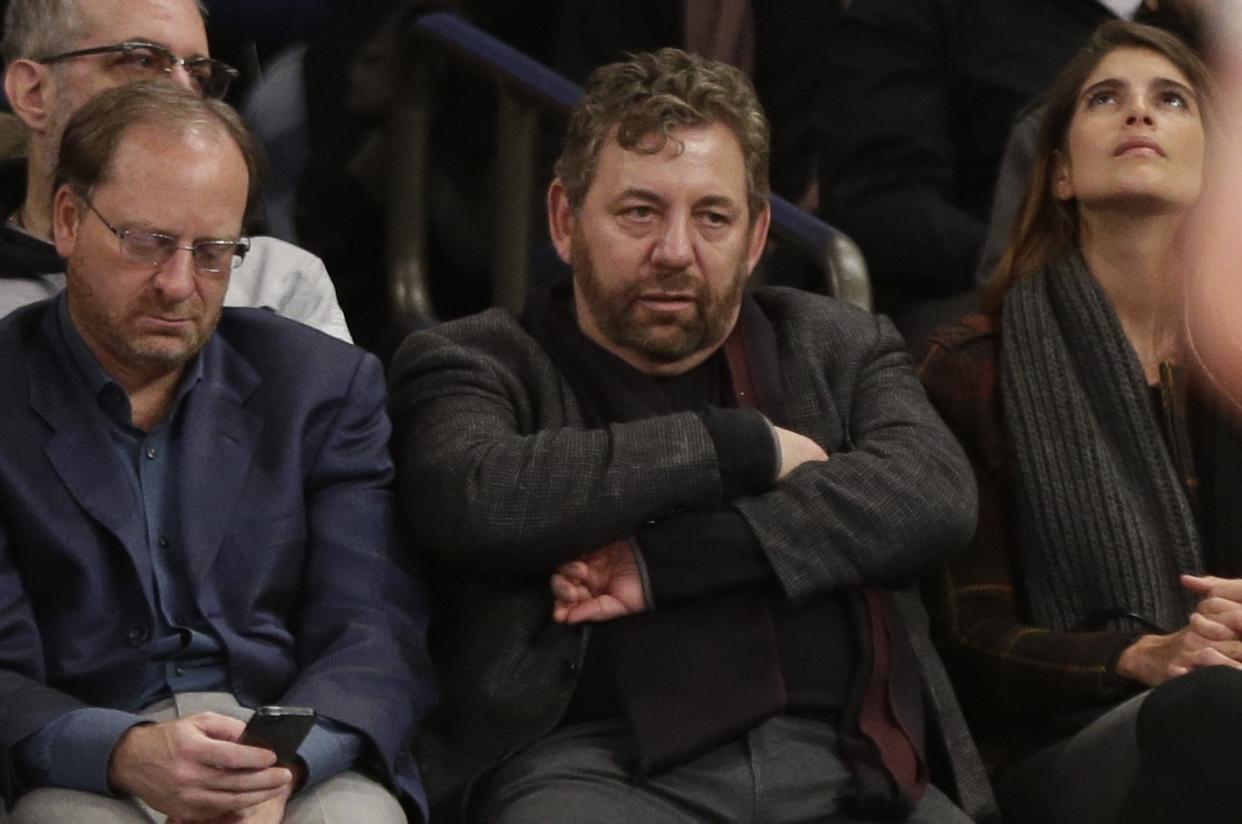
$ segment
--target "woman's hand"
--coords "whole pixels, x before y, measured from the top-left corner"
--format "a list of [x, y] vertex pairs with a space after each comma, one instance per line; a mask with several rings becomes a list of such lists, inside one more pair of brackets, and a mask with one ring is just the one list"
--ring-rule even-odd
[[1153, 687], [1169, 679], [1201, 667], [1222, 665], [1242, 669], [1242, 579], [1182, 575], [1181, 584], [1201, 599], [1185, 628], [1167, 635], [1148, 635], [1142, 637], [1124, 651], [1117, 661], [1117, 672], [1122, 676]]

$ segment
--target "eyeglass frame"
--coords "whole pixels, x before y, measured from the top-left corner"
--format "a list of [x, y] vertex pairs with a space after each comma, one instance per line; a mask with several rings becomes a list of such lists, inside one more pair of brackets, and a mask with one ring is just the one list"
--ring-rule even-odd
[[192, 77], [191, 67], [206, 65], [211, 67], [214, 74], [218, 72], [225, 78], [218, 93], [213, 93], [200, 85], [200, 90], [203, 95], [215, 99], [222, 99], [227, 93], [229, 86], [240, 77], [240, 71], [227, 63], [210, 57], [199, 57], [183, 58], [176, 55], [168, 47], [147, 41], [134, 40], [113, 44], [69, 51], [40, 58], [30, 58], [35, 62], [46, 65], [51, 65], [67, 60], [90, 56], [113, 53], [121, 53], [127, 55], [138, 49], [147, 49], [167, 56], [168, 67], [152, 70], [170, 75], [173, 69], [181, 65]]
[[[121, 252], [136, 263], [151, 266], [153, 270], [167, 265], [179, 250], [190, 251], [196, 273], [212, 276], [223, 275], [239, 267], [250, 249], [251, 242], [249, 237], [241, 236], [237, 240], [213, 239], [198, 240], [191, 244], [180, 244], [177, 237], [165, 233], [114, 227], [97, 209], [88, 195], [81, 192], [76, 192], [77, 196], [83, 201], [107, 229], [118, 238]], [[163, 260], [154, 261], [141, 258], [126, 249], [125, 245], [127, 237], [138, 237], [157, 238], [163, 241], [170, 241], [169, 245], [171, 249]], [[234, 248], [228, 268], [215, 269], [202, 266], [199, 260], [199, 248], [218, 248], [231, 244]]]

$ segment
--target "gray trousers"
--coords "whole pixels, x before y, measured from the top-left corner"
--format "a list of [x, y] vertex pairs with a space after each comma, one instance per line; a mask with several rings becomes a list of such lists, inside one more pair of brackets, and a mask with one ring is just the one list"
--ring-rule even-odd
[[[333, 777], [293, 797], [287, 806], [284, 821], [290, 824], [352, 824], [359, 822], [382, 824], [406, 824], [407, 820], [399, 804], [390, 792], [378, 783], [358, 773], [350, 771]], [[0, 824], [66, 824], [163, 824], [165, 816], [138, 800], [112, 798], [86, 792], [56, 788], [40, 788], [23, 795], [9, 817], [0, 810]], [[140, 714], [158, 723], [209, 711], [246, 721], [253, 711], [239, 705], [233, 696], [223, 693], [184, 693], [144, 709]]]
[[1144, 692], [1109, 711], [1068, 740], [1041, 751], [1007, 769], [997, 783], [997, 794], [1006, 824], [1111, 824], [1117, 821], [1133, 787], [1140, 767], [1137, 737], [1137, 719], [1143, 702], [1149, 693]]
[[[480, 824], [579, 824], [583, 822], [642, 822], [646, 824], [699, 824], [706, 822], [769, 824], [863, 822], [840, 811], [835, 800], [851, 778], [848, 765], [837, 756], [837, 734], [835, 726], [810, 719], [782, 716], [768, 720], [743, 737], [662, 774], [639, 781], [631, 778], [632, 736], [623, 723], [597, 722], [572, 725], [559, 729], [509, 760], [476, 791], [469, 819]], [[970, 819], [932, 786], [907, 821], [911, 824], [970, 824]]]

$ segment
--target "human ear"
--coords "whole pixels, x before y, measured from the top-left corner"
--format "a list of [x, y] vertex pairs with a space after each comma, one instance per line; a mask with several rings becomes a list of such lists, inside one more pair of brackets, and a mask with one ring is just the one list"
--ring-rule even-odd
[[4, 81], [5, 91], [12, 110], [31, 131], [42, 133], [46, 131], [52, 109], [51, 100], [54, 93], [47, 66], [24, 58], [13, 61], [6, 69]]
[[62, 185], [54, 195], [52, 215], [52, 230], [57, 253], [64, 258], [69, 258], [76, 247], [78, 230], [81, 222], [81, 201], [68, 185]]
[[568, 265], [572, 265], [572, 254], [573, 236], [576, 219], [573, 208], [570, 204], [567, 189], [558, 177], [551, 182], [547, 197], [547, 204], [549, 231], [554, 247], [562, 261]]

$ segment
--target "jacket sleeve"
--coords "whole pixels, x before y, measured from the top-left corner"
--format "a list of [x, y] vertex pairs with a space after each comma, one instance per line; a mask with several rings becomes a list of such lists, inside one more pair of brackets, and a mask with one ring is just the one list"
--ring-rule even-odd
[[314, 706], [332, 720], [365, 734], [391, 777], [417, 725], [435, 701], [433, 673], [425, 642], [429, 607], [410, 570], [410, 560], [396, 524], [391, 487], [394, 473], [388, 447], [390, 431], [381, 366], [373, 356], [363, 355], [338, 408], [329, 416], [304, 481], [308, 533], [296, 632], [299, 672], [281, 701], [288, 704]]
[[985, 232], [983, 222], [962, 208], [957, 192], [948, 60], [943, 4], [926, 0], [867, 0], [851, 6], [832, 29], [819, 110], [821, 140], [819, 163], [821, 213], [825, 220], [846, 232], [862, 248], [881, 306], [962, 292], [968, 288]]
[[844, 448], [822, 443], [830, 453], [829, 461], [802, 464], [769, 492], [733, 502], [758, 538], [787, 595], [794, 601], [835, 589], [897, 585], [927, 571], [970, 538], [977, 504], [968, 464], [959, 447], [929, 403], [905, 352], [903, 340], [886, 318], [868, 316], [847, 325], [834, 323], [836, 337], [830, 342], [802, 341], [800, 348], [813, 350], [801, 365], [824, 386], [841, 378], [833, 373], [853, 375], [848, 397], [840, 402], [848, 409]]
[[996, 388], [996, 349], [995, 336], [950, 349], [935, 342], [920, 370], [931, 399], [966, 448], [979, 489], [978, 525], [967, 551], [929, 577], [924, 587], [934, 635], [966, 705], [998, 713], [1062, 712], [1091, 707], [1133, 691], [1137, 686], [1114, 673], [1115, 660], [1136, 636], [1114, 632], [1054, 632], [1031, 625], [1020, 600], [1020, 545], [1010, 509], [1016, 492], [1009, 442], [1001, 417], [1000, 398]]
[[[411, 336], [395, 357], [391, 379], [402, 512], [423, 549], [446, 562], [481, 573], [545, 575], [563, 562], [617, 539], [632, 536], [641, 526], [674, 513], [721, 503], [719, 464], [706, 427], [696, 413], [676, 414], [593, 430], [564, 426], [570, 391], [538, 348], [514, 326], [487, 327], [471, 339], [471, 326], [456, 325], [447, 333], [438, 328]], [[499, 313], [490, 313], [475, 323], [494, 323]]]
[[18, 790], [13, 748], [21, 741], [59, 718], [86, 707], [84, 703], [63, 692], [47, 686], [40, 635], [32, 607], [8, 548], [8, 530], [0, 520], [0, 782], [6, 805], [11, 806]]

